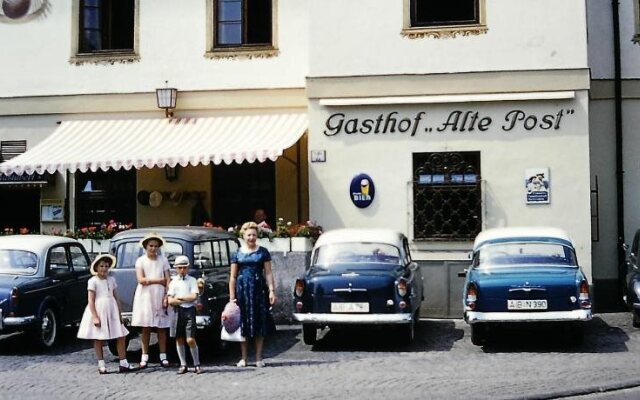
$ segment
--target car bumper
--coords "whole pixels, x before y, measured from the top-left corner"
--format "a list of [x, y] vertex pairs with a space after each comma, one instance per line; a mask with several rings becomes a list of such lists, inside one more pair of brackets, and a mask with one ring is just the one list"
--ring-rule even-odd
[[[211, 316], [207, 315], [196, 315], [196, 329], [205, 329], [213, 327], [213, 320]], [[132, 318], [132, 312], [125, 312], [121, 314], [123, 321], [126, 326], [130, 326]]]
[[349, 314], [327, 313], [294, 313], [293, 315], [295, 320], [304, 323], [331, 324], [409, 324], [412, 320], [412, 313], [386, 314]]
[[9, 331], [18, 329], [28, 327], [36, 323], [36, 316], [14, 317], [2, 317], [0, 312], [0, 331], [6, 330]]
[[465, 314], [465, 321], [470, 324], [489, 322], [560, 322], [583, 321], [588, 321], [592, 319], [592, 310], [581, 309], [580, 310], [562, 311], [528, 312], [487, 312], [467, 311]]

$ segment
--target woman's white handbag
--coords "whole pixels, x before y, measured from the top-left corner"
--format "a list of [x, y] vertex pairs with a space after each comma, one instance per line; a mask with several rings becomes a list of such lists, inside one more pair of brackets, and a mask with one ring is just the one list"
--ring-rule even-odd
[[236, 331], [229, 333], [225, 328], [223, 324], [221, 331], [221, 335], [220, 336], [221, 340], [233, 342], [244, 342], [246, 338], [242, 336], [240, 326]]

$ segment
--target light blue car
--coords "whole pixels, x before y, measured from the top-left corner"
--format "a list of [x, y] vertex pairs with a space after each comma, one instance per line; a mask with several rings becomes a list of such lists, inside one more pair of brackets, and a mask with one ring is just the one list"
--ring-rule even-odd
[[481, 232], [474, 241], [472, 264], [469, 270], [465, 271], [466, 279], [463, 289], [464, 320], [471, 326], [471, 339], [473, 344], [482, 345], [486, 341], [489, 328], [512, 323], [559, 323], [568, 324], [574, 340], [582, 341], [584, 323], [592, 318], [591, 301], [587, 278], [579, 266], [571, 240], [565, 232], [556, 228], [523, 227], [519, 228], [498, 228]]

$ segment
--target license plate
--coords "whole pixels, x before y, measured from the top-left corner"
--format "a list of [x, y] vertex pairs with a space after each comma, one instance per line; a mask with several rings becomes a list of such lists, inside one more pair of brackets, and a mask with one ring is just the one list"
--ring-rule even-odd
[[508, 300], [508, 310], [547, 310], [547, 300]]
[[331, 303], [331, 312], [352, 313], [365, 313], [369, 312], [369, 303], [365, 302], [351, 303], [341, 302], [343, 303]]

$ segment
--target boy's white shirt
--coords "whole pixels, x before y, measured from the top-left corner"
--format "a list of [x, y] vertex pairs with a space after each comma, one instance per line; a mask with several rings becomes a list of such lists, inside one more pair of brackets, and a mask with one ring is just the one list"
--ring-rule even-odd
[[[198, 294], [199, 292], [197, 285], [197, 280], [193, 277], [187, 274], [183, 280], [180, 274], [173, 276], [168, 289], [167, 295], [175, 297], [185, 296], [193, 293]], [[192, 307], [196, 305], [195, 299], [193, 302], [185, 302], [179, 305], [180, 307], [187, 308]]]

